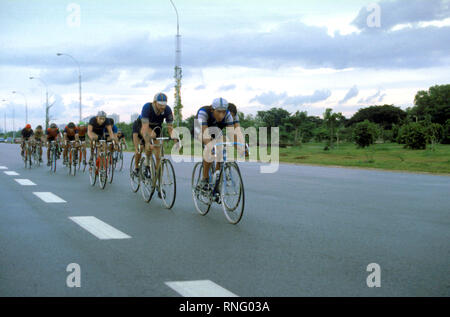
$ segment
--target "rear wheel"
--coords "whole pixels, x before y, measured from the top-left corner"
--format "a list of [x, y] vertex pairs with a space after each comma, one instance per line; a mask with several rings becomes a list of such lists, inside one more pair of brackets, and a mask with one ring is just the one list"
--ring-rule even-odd
[[133, 192], [137, 192], [139, 190], [140, 184], [140, 172], [136, 175], [134, 171], [135, 171], [135, 160], [136, 158], [134, 154], [133, 156], [130, 165], [130, 171], [129, 169], [130, 175], [130, 182], [131, 188]]
[[58, 150], [59, 149], [55, 148], [52, 153], [52, 163], [51, 168], [54, 173], [56, 172], [56, 169]]
[[120, 146], [120, 150], [118, 154], [119, 154], [118, 156], [118, 160], [117, 164], [118, 162], [119, 171], [122, 171], [123, 167], [123, 146], [122, 143]]

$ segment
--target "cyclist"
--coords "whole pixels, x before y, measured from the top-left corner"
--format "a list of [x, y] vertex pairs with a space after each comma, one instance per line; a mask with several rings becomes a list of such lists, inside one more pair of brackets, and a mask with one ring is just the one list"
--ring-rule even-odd
[[43, 129], [41, 125], [38, 125], [34, 131], [33, 140], [35, 144], [39, 144], [41, 145], [39, 155], [39, 162], [42, 163], [42, 145], [44, 141], [44, 134]]
[[50, 142], [53, 141], [59, 141], [60, 136], [60, 132], [59, 129], [55, 123], [52, 123], [45, 133], [46, 134], [47, 148], [47, 166], [49, 166], [51, 165], [50, 160]]
[[70, 122], [65, 128], [63, 132], [63, 138], [64, 142], [63, 147], [64, 148], [63, 155], [63, 164], [67, 164], [68, 163], [67, 154], [70, 140], [71, 141], [79, 141], [78, 129], [77, 128], [73, 122]]
[[106, 117], [106, 113], [103, 111], [99, 111], [97, 115], [91, 118], [88, 125], [88, 135], [91, 141], [91, 155], [89, 160], [89, 164], [92, 164], [93, 160], [94, 148], [94, 141], [101, 140], [106, 140], [105, 135], [105, 127], [112, 139], [117, 140], [112, 130], [112, 127], [110, 119]]
[[34, 131], [32, 129], [30, 124], [26, 124], [25, 128], [21, 131], [22, 140], [21, 143], [21, 156], [25, 155], [24, 154], [24, 146], [26, 141], [30, 140], [30, 138], [34, 135]]
[[[173, 136], [173, 114], [171, 108], [167, 104], [167, 96], [163, 93], [157, 93], [154, 98], [152, 103], [147, 103], [142, 107], [141, 118], [142, 124], [141, 133], [145, 140], [146, 164], [148, 167], [150, 157], [151, 157], [154, 146], [152, 146], [150, 140], [151, 138], [160, 137], [162, 133], [162, 124], [164, 120], [166, 121], [169, 135]], [[156, 165], [156, 169], [159, 169], [160, 157], [160, 151], [155, 151]], [[155, 144], [159, 144], [159, 140], [155, 140]], [[175, 140], [176, 143], [179, 140]]]
[[81, 147], [82, 145], [83, 157], [83, 162], [86, 166], [86, 145], [85, 140], [86, 142], [87, 127], [85, 122], [84, 121], [80, 121], [77, 128], [78, 130], [78, 135], [80, 142], [82, 142]]
[[144, 139], [141, 133], [142, 123], [142, 122], [140, 114], [139, 117], [133, 122], [132, 131], [132, 138], [134, 146], [135, 152], [135, 170], [134, 172], [135, 176], [138, 176], [139, 168], [138, 168], [141, 157], [142, 151], [143, 150], [139, 151], [139, 144], [140, 142], [144, 148], [145, 144]]
[[[201, 133], [200, 137], [203, 145], [209, 144], [216, 137], [217, 129], [223, 130], [226, 127], [234, 127], [235, 121], [232, 114], [228, 109], [229, 103], [223, 98], [215, 98], [211, 106], [205, 106], [200, 108], [197, 113], [196, 118], [201, 126]], [[208, 181], [211, 162], [206, 160], [203, 157], [203, 176], [199, 185], [205, 190], [209, 190], [209, 181]], [[243, 138], [240, 130], [235, 130], [236, 134], [241, 141]], [[219, 164], [217, 164], [217, 169], [219, 168]]]
[[[111, 141], [113, 142], [111, 146], [110, 147], [110, 151], [113, 152], [113, 150], [117, 149], [117, 145], [114, 141], [113, 139], [110, 135], [108, 131], [105, 126], [104, 132], [105, 136], [105, 138], [108, 142]], [[110, 118], [107, 119], [109, 119], [112, 126], [113, 135], [116, 136], [117, 136], [118, 129], [114, 122], [114, 119]]]
[[123, 144], [125, 149], [127, 149], [126, 139], [124, 134], [123, 134], [122, 130], [119, 129], [117, 133], [117, 137], [119, 142], [119, 144]]

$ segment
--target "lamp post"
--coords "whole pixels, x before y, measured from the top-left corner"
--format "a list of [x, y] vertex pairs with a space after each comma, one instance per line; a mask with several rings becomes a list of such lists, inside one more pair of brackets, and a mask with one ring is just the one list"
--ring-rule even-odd
[[[4, 113], [4, 132], [3, 130], [5, 137], [6, 140], [6, 135], [7, 131], [6, 126], [6, 110]], [[9, 100], [3, 99], [2, 98], [2, 103], [6, 102]]]
[[60, 56], [66, 56], [70, 58], [77, 64], [78, 68], [79, 76], [78, 75], [79, 85], [79, 121], [82, 121], [82, 88], [81, 81], [82, 83], [81, 74], [81, 70], [79, 62], [72, 56], [68, 54], [62, 53], [58, 53], [55, 55]]
[[12, 91], [13, 94], [19, 94], [23, 96], [25, 100], [25, 124], [29, 123], [28, 122], [28, 114], [27, 99], [25, 95], [25, 94], [22, 93], [17, 91]]

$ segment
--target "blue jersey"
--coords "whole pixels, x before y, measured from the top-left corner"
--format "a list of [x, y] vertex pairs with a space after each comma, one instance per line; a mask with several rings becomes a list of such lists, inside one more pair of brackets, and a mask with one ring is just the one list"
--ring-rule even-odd
[[229, 110], [226, 111], [226, 114], [222, 121], [219, 122], [215, 120], [215, 119], [212, 112], [213, 110], [211, 106], [205, 106], [203, 107], [202, 107], [198, 110], [196, 118], [197, 118], [201, 125], [205, 125], [209, 127], [213, 127], [214, 126], [220, 128], [218, 129], [222, 129], [227, 126], [232, 126], [235, 122], [235, 120]]
[[173, 114], [171, 108], [168, 106], [166, 106], [164, 112], [158, 115], [157, 115], [153, 106], [152, 103], [147, 103], [143, 106], [142, 111], [140, 116], [141, 120], [148, 120], [149, 125], [152, 126], [161, 126], [165, 118], [166, 122], [166, 123], [170, 124], [173, 123]]
[[[114, 124], [112, 128], [113, 133], [116, 134], [118, 131], [118, 129], [116, 125]], [[109, 134], [105, 126], [104, 130], [104, 134], [105, 134], [109, 136]]]

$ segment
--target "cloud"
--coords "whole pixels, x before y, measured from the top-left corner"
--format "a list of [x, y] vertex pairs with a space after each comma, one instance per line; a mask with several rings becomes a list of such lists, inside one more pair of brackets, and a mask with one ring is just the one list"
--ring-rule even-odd
[[302, 95], [290, 96], [285, 92], [278, 94], [272, 91], [266, 92], [256, 96], [249, 101], [251, 102], [257, 102], [263, 105], [268, 106], [295, 106], [314, 103], [326, 100], [331, 96], [331, 91], [326, 89], [322, 90], [317, 90], [311, 95]]
[[236, 86], [235, 84], [231, 84], [229, 85], [224, 85], [218, 88], [220, 89], [217, 90], [224, 91], [228, 91], [233, 90], [237, 87]]
[[[395, 1], [385, 1], [377, 2], [381, 9], [380, 14], [381, 24], [380, 29], [384, 30], [388, 30], [397, 25], [402, 24], [424, 22], [428, 21], [441, 20], [450, 17], [450, 9], [448, 0], [397, 0]], [[374, 10], [368, 10], [367, 7], [362, 7], [357, 16], [352, 23], [356, 27], [361, 30], [372, 31], [376, 31], [377, 28], [372, 28], [368, 26], [367, 19], [369, 15], [373, 14]]]
[[382, 95], [382, 91], [379, 89], [376, 94], [373, 95], [368, 97], [365, 99], [363, 98], [358, 101], [358, 103], [363, 104], [378, 103], [383, 101], [386, 95], [385, 93], [383, 94]]
[[197, 86], [196, 85], [195, 90], [201, 90], [206, 89], [206, 85], [202, 84]]
[[[439, 27], [433, 26], [408, 28], [387, 32], [362, 32], [343, 35], [337, 33], [330, 37], [326, 27], [309, 26], [299, 21], [291, 21], [280, 24], [270, 32], [252, 31], [231, 32], [214, 37], [185, 35], [183, 42], [183, 77], [189, 76], [190, 69], [193, 76], [197, 74], [195, 70], [210, 67], [240, 66], [266, 69], [280, 67], [327, 68], [342, 69], [354, 67], [359, 68], [394, 69], [402, 68], [411, 69], [449, 65], [450, 41], [444, 40], [450, 38], [450, 26]], [[169, 36], [150, 39], [147, 33], [142, 33], [122, 39], [114, 39], [114, 43], [101, 43], [97, 45], [71, 49], [79, 57], [83, 74], [93, 69], [92, 79], [111, 70], [152, 68], [156, 70], [141, 80], [147, 81], [173, 78], [173, 38]], [[0, 65], [44, 67], [50, 69], [60, 68], [62, 62], [56, 57], [49, 57], [48, 51], [55, 51], [56, 48], [39, 47], [22, 49], [5, 45], [0, 52]], [[58, 81], [76, 83], [77, 77], [73, 70]], [[154, 47], [160, 48], [157, 52]]]
[[355, 84], [349, 91], [348, 91], [344, 98], [340, 101], [339, 100], [339, 104], [343, 104], [350, 100], [351, 99], [357, 97], [358, 93], [359, 95], [359, 90]]

